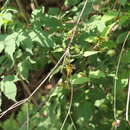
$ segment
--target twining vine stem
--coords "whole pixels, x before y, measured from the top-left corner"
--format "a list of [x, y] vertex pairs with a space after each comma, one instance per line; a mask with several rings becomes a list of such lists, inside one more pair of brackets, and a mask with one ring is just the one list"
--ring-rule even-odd
[[114, 100], [113, 98], [114, 105], [113, 109], [114, 113], [114, 118], [117, 122], [117, 110], [116, 106], [117, 102], [116, 104], [117, 97], [117, 93], [116, 92], [117, 86], [118, 74], [121, 60], [123, 52], [123, 50], [129, 35], [130, 35], [130, 30], [127, 34], [122, 46], [121, 50], [118, 61], [116, 68], [115, 78], [114, 83]]
[[130, 124], [128, 116], [129, 112], [128, 114], [129, 110], [129, 106], [130, 98], [130, 78], [129, 76], [128, 83], [128, 92], [127, 97], [126, 110], [126, 120], [128, 123], [129, 124]]
[[[65, 118], [61, 126], [60, 130], [63, 130], [64, 126], [69, 116], [71, 111], [72, 103], [73, 102], [73, 95], [74, 95], [73, 85], [71, 85], [71, 82], [69, 86], [71, 87], [70, 105], [69, 105], [69, 108]], [[73, 41], [73, 37], [74, 37], [75, 33], [80, 22], [81, 18], [85, 10], [88, 0], [86, 0], [84, 6], [83, 6], [82, 10], [78, 18], [77, 23], [76, 23], [76, 26], [74, 27], [74, 30], [72, 35], [72, 38], [71, 41]], [[69, 55], [69, 52], [68, 52]], [[65, 56], [66, 57], [67, 55]], [[70, 46], [71, 44], [69, 46]], [[72, 42], [71, 42], [72, 43]], [[70, 48], [70, 47], [69, 47]], [[68, 51], [69, 51], [69, 50]]]
[[81, 17], [84, 11], [87, 4], [87, 1], [89, 0], [86, 0], [83, 8], [79, 16], [75, 26], [74, 26], [71, 38], [69, 43], [65, 51], [57, 63], [48, 74], [41, 82], [36, 88], [30, 95], [30, 96], [22, 100], [17, 102], [10, 107], [6, 110], [0, 114], [0, 118], [1, 118], [9, 111], [27, 102], [28, 102], [31, 98], [39, 89], [52, 74], [59, 65], [67, 55], [69, 52], [69, 50], [73, 41], [75, 35], [79, 24], [80, 22]]

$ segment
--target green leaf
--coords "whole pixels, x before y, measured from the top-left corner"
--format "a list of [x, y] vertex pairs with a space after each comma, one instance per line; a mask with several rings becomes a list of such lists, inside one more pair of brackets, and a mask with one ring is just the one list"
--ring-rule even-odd
[[24, 61], [19, 63], [18, 66], [18, 74], [21, 74], [19, 75], [23, 78], [21, 79], [27, 80], [28, 78], [29, 69], [31, 68], [31, 65], [29, 57], [27, 57]]
[[2, 101], [1, 98], [2, 100], [1, 95], [1, 91], [0, 94], [0, 113], [1, 111], [1, 107]]
[[77, 74], [73, 75], [70, 79], [71, 83], [76, 85], [77, 84], [83, 84], [89, 81], [89, 78], [79, 73], [80, 74]]
[[120, 0], [120, 3], [123, 5], [125, 5], [127, 1], [128, 0]]
[[13, 54], [15, 51], [15, 39], [10, 39], [9, 41], [5, 43], [5, 53], [7, 53], [11, 58], [12, 60], [13, 58]]
[[94, 105], [97, 107], [100, 107], [105, 101], [104, 97], [103, 99], [96, 100]]
[[49, 8], [48, 14], [51, 15], [57, 15], [59, 12], [60, 11], [59, 8]]
[[92, 43], [96, 43], [97, 41], [97, 36], [90, 36], [86, 38], [85, 37], [85, 41]]
[[0, 69], [0, 74], [1, 76], [4, 71], [4, 68], [2, 66]]
[[105, 23], [110, 21], [114, 19], [114, 18], [118, 16], [118, 12], [116, 11], [110, 10], [104, 14], [101, 19], [101, 21], [105, 22]]
[[31, 53], [29, 54], [33, 54], [32, 50], [33, 48], [33, 43], [31, 39], [28, 38], [26, 39], [22, 42], [21, 41], [21, 46], [22, 46], [24, 50], [25, 48], [25, 51]]
[[88, 57], [95, 54], [99, 53], [99, 51], [85, 51], [83, 55], [84, 57]]
[[6, 80], [2, 80], [4, 81], [1, 81], [0, 85], [1, 83], [1, 90], [5, 95], [6, 96], [10, 99], [14, 100], [15, 102], [16, 93], [17, 91], [15, 83], [12, 81]]
[[126, 64], [130, 63], [130, 51], [127, 51], [123, 53], [121, 62]]
[[17, 82], [19, 79], [16, 75], [9, 75], [5, 77], [4, 80], [9, 81]]
[[18, 125], [15, 120], [11, 118], [11, 120], [9, 117], [9, 119], [4, 122], [3, 121], [2, 128], [5, 130], [9, 130], [7, 129], [12, 130], [18, 129], [17, 130], [19, 129]]
[[55, 28], [56, 29], [59, 25], [60, 27], [60, 21], [57, 19], [53, 17], [49, 16], [44, 16], [43, 19], [43, 26], [46, 26], [50, 28]]
[[91, 117], [93, 113], [93, 109], [94, 109], [92, 104], [90, 102], [86, 101], [84, 102], [80, 102], [79, 105], [78, 105], [74, 107], [74, 112], [75, 110], [74, 116], [76, 116], [76, 121], [80, 126], [83, 121], [83, 124], [82, 125], [90, 120]]
[[66, 0], [65, 3], [65, 5], [69, 6], [73, 6], [80, 2], [80, 0]]
[[[123, 43], [128, 33], [129, 32], [124, 32], [120, 33], [120, 34], [117, 39], [116, 41], [118, 44]], [[130, 40], [130, 34], [128, 37], [128, 40]]]
[[0, 29], [2, 25], [5, 27], [6, 30], [6, 26], [13, 21], [12, 17], [13, 18], [11, 13], [5, 12], [1, 13], [0, 14]]
[[90, 71], [89, 73], [89, 77], [92, 78], [98, 79], [99, 78], [104, 78], [105, 76], [105, 75], [102, 71], [98, 70], [94, 71]]
[[0, 34], [0, 54], [4, 49], [4, 43], [6, 42], [4, 42], [6, 37], [8, 36], [4, 34]]
[[[23, 43], [25, 39], [26, 41], [28, 34], [24, 34], [23, 30], [20, 30], [18, 35], [17, 38], [16, 44], [18, 48], [21, 44], [22, 41]], [[28, 44], [30, 42], [29, 40]]]
[[119, 19], [119, 23], [122, 27], [123, 26], [127, 23], [128, 20], [129, 22], [129, 16], [127, 15], [123, 15], [125, 16], [121, 16], [121, 18]]
[[13, 17], [11, 13], [5, 13], [3, 16], [3, 18], [6, 23], [11, 22]]
[[4, 49], [4, 44], [0, 42], [0, 54]]
[[15, 52], [16, 46], [16, 41], [18, 34], [19, 33], [12, 33], [14, 34], [7, 35], [4, 41], [3, 42], [4, 46], [5, 44], [5, 53], [9, 55], [12, 60], [13, 60], [13, 53]]
[[103, 32], [106, 26], [104, 22], [100, 21], [96, 23], [98, 24], [96, 25], [99, 32]]
[[29, 34], [30, 38], [33, 42], [37, 42], [42, 46], [47, 48], [51, 48], [55, 46], [55, 42], [53, 41], [51, 37], [48, 37], [50, 36], [45, 33], [41, 31], [38, 31], [38, 30], [34, 32], [32, 30]]

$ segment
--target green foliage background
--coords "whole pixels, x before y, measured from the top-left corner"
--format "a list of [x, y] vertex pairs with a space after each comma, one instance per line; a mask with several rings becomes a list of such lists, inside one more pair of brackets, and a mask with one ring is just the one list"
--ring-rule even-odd
[[[21, 130], [29, 127], [30, 130], [59, 130], [61, 127], [68, 111], [70, 103], [71, 87], [74, 89], [74, 93], [72, 102], [71, 111], [64, 126], [63, 130], [113, 130], [116, 125], [114, 125], [115, 121], [113, 114], [113, 92], [116, 69], [122, 45], [129, 31], [130, 23], [130, 2], [126, 0], [121, 0], [117, 1], [111, 0], [106, 1], [104, 0], [88, 0], [85, 10], [81, 18], [80, 22], [70, 49], [70, 54], [58, 68], [54, 73], [55, 74], [59, 72], [68, 71], [69, 76], [65, 75], [61, 76], [62, 83], [57, 85], [44, 106], [37, 113], [37, 107], [30, 103], [23, 105], [17, 117], [17, 121], [12, 117], [0, 124], [3, 130], [11, 129], [9, 130]], [[18, 19], [18, 13], [16, 9], [8, 8], [1, 10], [0, 15], [0, 30], [3, 30], [0, 34], [0, 76], [1, 74], [0, 90], [10, 99], [15, 100], [17, 89], [15, 82], [22, 80], [28, 81], [29, 72], [30, 70], [34, 71], [43, 68], [45, 64], [53, 63], [50, 57], [50, 53], [56, 57], [57, 62], [64, 52], [72, 36], [74, 26], [75, 28], [76, 21], [84, 5], [85, 1], [81, 2], [78, 6], [75, 6], [80, 0], [67, 0], [64, 4], [73, 6], [73, 8], [67, 11], [63, 12], [56, 8], [50, 8], [47, 14], [43, 14], [44, 10], [44, 7], [40, 7], [32, 12], [30, 20], [30, 25], [26, 25], [25, 22]], [[118, 119], [121, 121], [117, 129], [122, 130], [129, 130], [129, 126], [125, 119], [125, 112], [128, 82], [130, 63], [130, 36], [128, 38], [124, 48], [119, 68], [117, 82], [117, 107], [116, 105]], [[74, 66], [74, 73], [70, 72], [73, 67], [69, 70], [68, 65]], [[29, 122], [28, 127], [25, 123], [29, 117]], [[44, 97], [40, 98], [44, 101]]]

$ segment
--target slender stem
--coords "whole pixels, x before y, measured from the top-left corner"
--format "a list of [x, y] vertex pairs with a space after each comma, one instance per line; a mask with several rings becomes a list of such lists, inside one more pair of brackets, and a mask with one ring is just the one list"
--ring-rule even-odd
[[10, 0], [6, 0], [6, 1], [2, 7], [1, 10], [2, 10], [7, 7], [8, 3], [9, 5]]
[[[64, 57], [66, 57], [66, 56], [68, 53], [72, 43], [77, 29], [82, 15], [84, 11], [87, 4], [88, 0], [86, 0], [83, 8], [80, 15], [79, 15], [76, 25], [75, 25], [73, 33], [70, 41], [65, 51], [57, 63], [53, 68], [48, 74], [45, 78], [45, 80], [44, 78], [41, 82], [32, 93], [31, 93], [29, 97], [22, 100], [14, 104], [9, 108], [0, 114], [0, 118], [2, 118], [6, 113], [14, 108], [15, 108], [25, 103], [30, 100], [30, 99], [39, 89], [42, 85], [44, 82], [45, 84], [45, 82], [52, 74], [62, 61], [63, 61]], [[16, 0], [18, 1], [20, 0]]]
[[22, 14], [22, 15], [24, 18], [27, 24], [31, 23], [29, 21], [29, 17], [25, 10], [21, 1], [22, 0], [16, 0], [16, 2], [20, 11]]
[[63, 130], [65, 124], [67, 120], [69, 115], [70, 115], [72, 104], [74, 92], [73, 94], [73, 87], [70, 83], [71, 91], [70, 103], [69, 108], [65, 118], [60, 129], [61, 130]]
[[35, 4], [36, 8], [38, 8], [38, 1], [37, 0], [33, 0]]
[[[21, 83], [28, 95], [28, 97], [31, 93], [31, 92], [28, 85], [21, 79]], [[33, 103], [37, 106], [38, 106], [37, 100], [33, 97], [35, 96], [32, 96], [31, 99]]]
[[117, 95], [116, 91], [117, 87], [117, 83], [118, 75], [119, 68], [122, 56], [124, 47], [128, 38], [129, 34], [130, 36], [130, 30], [127, 34], [127, 35], [123, 43], [119, 57], [116, 69], [115, 77], [114, 84], [114, 100], [113, 98], [114, 106], [113, 110], [114, 112], [114, 117], [116, 121], [117, 119], [117, 113], [116, 102], [117, 98], [116, 100]]
[[127, 98], [126, 111], [126, 121], [130, 122], [129, 121], [128, 116], [129, 108], [130, 96], [130, 78], [129, 76], [128, 83], [129, 81], [128, 88], [128, 93]]

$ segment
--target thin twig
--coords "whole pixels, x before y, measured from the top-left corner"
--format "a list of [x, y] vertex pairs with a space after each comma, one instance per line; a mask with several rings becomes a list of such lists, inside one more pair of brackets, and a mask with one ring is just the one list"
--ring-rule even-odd
[[10, 0], [6, 0], [6, 1], [2, 7], [1, 10], [2, 10], [7, 7], [8, 3], [9, 5]]
[[29, 16], [25, 10], [25, 9], [21, 0], [16, 0], [16, 2], [20, 11], [22, 14], [27, 24], [30, 24], [29, 17]]
[[27, 102], [27, 120], [26, 118], [27, 122], [26, 120], [27, 124], [26, 122], [27, 126], [27, 130], [29, 130], [29, 102]]
[[69, 107], [68, 111], [64, 120], [60, 129], [61, 130], [63, 130], [65, 124], [67, 120], [69, 115], [70, 115], [72, 105], [73, 97], [73, 93], [74, 95], [73, 90], [73, 85], [70, 85], [71, 89], [71, 94]]
[[59, 65], [69, 52], [69, 50], [73, 41], [75, 34], [77, 30], [77, 28], [79, 24], [81, 17], [84, 11], [88, 0], [86, 0], [86, 1], [80, 15], [74, 28], [74, 30], [72, 34], [72, 36], [68, 45], [64, 53], [61, 57], [57, 63], [48, 74], [45, 78], [45, 80], [44, 78], [41, 82], [36, 88], [30, 95], [30, 96], [22, 100], [17, 102], [9, 108], [0, 114], [0, 118], [1, 118], [9, 111], [25, 103], [31, 99], [31, 98], [39, 89], [52, 74]]
[[33, 0], [35, 4], [36, 8], [38, 8], [38, 1], [37, 0]]
[[127, 35], [123, 43], [119, 57], [116, 69], [115, 77], [114, 84], [114, 100], [113, 98], [114, 105], [113, 109], [114, 113], [114, 117], [116, 121], [117, 119], [117, 115], [116, 104], [116, 100], [117, 92], [116, 94], [117, 85], [118, 73], [121, 60], [123, 52], [123, 50], [129, 35], [130, 35], [130, 30], [127, 34]]
[[[63, 130], [65, 124], [69, 115], [70, 115], [72, 105], [73, 97], [74, 92], [73, 94], [74, 91], [73, 90], [73, 85], [70, 84], [71, 90], [70, 104], [69, 107], [67, 114], [61, 126], [60, 130]], [[74, 26], [74, 30], [72, 36], [73, 37], [74, 37], [78, 26], [80, 22], [80, 20], [85, 10], [88, 0], [86, 0], [81, 12], [79, 16], [75, 27]], [[73, 40], [74, 39], [71, 39], [71, 44]], [[67, 54], [69, 54], [69, 49], [68, 52]], [[69, 46], [70, 46], [70, 45], [69, 44]]]
[[[32, 110], [29, 114], [30, 119], [33, 115], [35, 112], [35, 114], [40, 111], [41, 108], [46, 104], [49, 99], [49, 98], [54, 91], [56, 87], [56, 86], [52, 88], [47, 95], [44, 100], [45, 101], [41, 101], [43, 102], [35, 109], [37, 110]], [[22, 125], [21, 128], [21, 129], [25, 126], [26, 122], [26, 120], [25, 120]]]
[[[28, 97], [31, 93], [30, 88], [29, 90], [29, 86], [27, 86], [27, 85], [21, 78], [21, 83], [28, 95]], [[37, 106], [38, 106], [37, 100], [33, 97], [35, 96], [32, 96], [31, 99], [33, 103]]]
[[72, 117], [70, 113], [69, 115], [73, 125], [74, 129], [77, 130], [77, 129], [74, 122]]
[[128, 83], [129, 81], [128, 86], [128, 93], [127, 98], [126, 111], [126, 120], [129, 124], [128, 111], [129, 113], [129, 108], [130, 96], [130, 78], [129, 76]]

